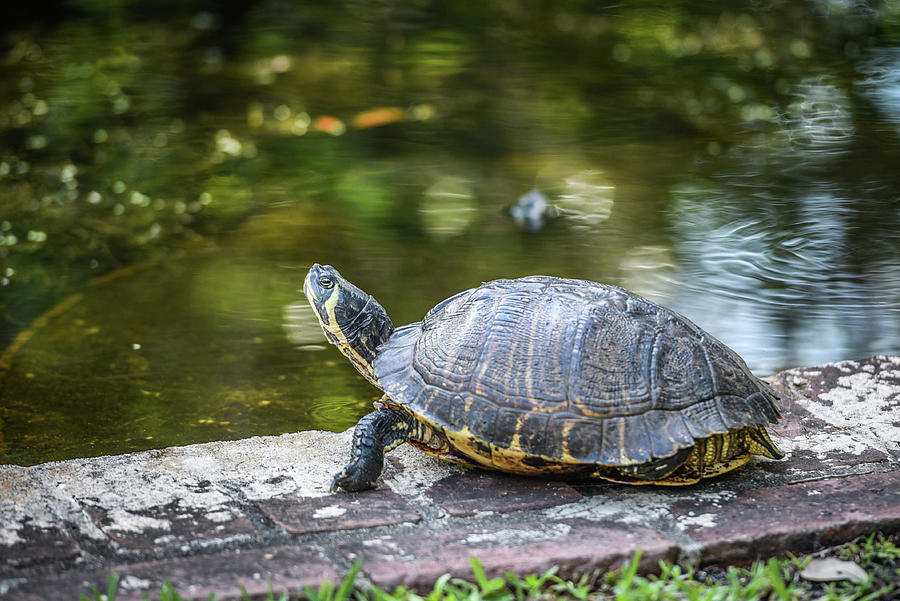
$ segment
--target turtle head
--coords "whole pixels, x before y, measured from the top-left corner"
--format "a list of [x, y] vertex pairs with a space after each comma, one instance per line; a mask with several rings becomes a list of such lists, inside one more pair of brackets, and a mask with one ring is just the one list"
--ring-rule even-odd
[[388, 340], [394, 329], [393, 324], [382, 306], [371, 296], [341, 276], [335, 268], [329, 265], [313, 264], [304, 281], [304, 292], [317, 317], [327, 339], [349, 358], [358, 371], [371, 382], [378, 386], [373, 365], [378, 346]]

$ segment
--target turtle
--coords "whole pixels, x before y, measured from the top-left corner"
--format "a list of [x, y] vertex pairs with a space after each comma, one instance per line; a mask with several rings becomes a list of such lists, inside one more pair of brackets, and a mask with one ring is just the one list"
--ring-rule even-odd
[[440, 301], [421, 321], [395, 328], [384, 307], [329, 265], [313, 264], [302, 286], [328, 341], [337, 346], [364, 378], [384, 392], [373, 411], [362, 417], [354, 428], [349, 464], [333, 478], [331, 491], [359, 491], [374, 488], [383, 468], [385, 453], [405, 442], [441, 459], [510, 473], [573, 480], [603, 480], [627, 484], [687, 485], [734, 470], [756, 455], [778, 460], [784, 456], [770, 438], [765, 426], [780, 419], [778, 398], [767, 384], [754, 375], [737, 353], [688, 319], [623, 288], [586, 280], [539, 275], [489, 281]]

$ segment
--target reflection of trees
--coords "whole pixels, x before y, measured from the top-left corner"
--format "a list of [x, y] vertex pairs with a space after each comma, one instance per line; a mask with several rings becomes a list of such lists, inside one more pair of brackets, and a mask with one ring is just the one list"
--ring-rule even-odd
[[678, 301], [684, 313], [702, 315], [712, 329], [746, 347], [750, 361], [775, 368], [790, 364], [813, 364], [820, 360], [862, 352], [891, 351], [900, 333], [900, 231], [897, 206], [898, 182], [882, 169], [886, 156], [897, 155], [897, 146], [870, 134], [866, 107], [854, 103], [854, 97], [826, 79], [801, 80], [778, 129], [736, 149], [703, 171], [716, 173], [715, 179], [674, 188], [672, 226], [682, 264], [683, 295]]
[[[428, 191], [447, 178], [469, 181], [458, 236], [498, 231], [484, 204], [503, 205], [534, 185], [534, 174], [570, 155], [583, 162], [549, 185], [564, 188], [565, 178], [581, 172], [604, 172], [618, 192], [603, 240], [596, 232], [552, 233], [557, 239], [487, 242], [496, 257], [516, 272], [552, 250], [578, 267], [605, 263], [582, 254], [584, 244], [608, 255], [637, 244], [652, 247], [664, 241], [656, 205], [698, 150], [712, 156], [759, 138], [758, 148], [740, 151], [740, 177], [768, 173], [771, 187], [741, 191], [814, 206], [808, 211], [821, 221], [833, 206], [855, 206], [836, 224], [845, 229], [841, 243], [859, 274], [871, 274], [891, 233], [873, 205], [896, 196], [896, 183], [885, 179], [884, 166], [896, 163], [896, 133], [869, 128], [865, 115], [886, 110], [875, 91], [865, 97], [850, 84], [858, 72], [875, 79], [867, 48], [884, 43], [899, 17], [887, 8], [871, 13], [852, 3], [703, 4], [688, 2], [612, 6], [457, 2], [412, 5], [363, 2], [302, 4], [273, 0], [248, 4], [225, 3], [214, 13], [183, 3], [158, 12], [140, 3], [68, 3], [49, 18], [23, 12], [0, 74], [11, 85], [0, 88], [0, 189], [5, 205], [0, 221], [0, 276], [15, 294], [4, 295], [4, 323], [19, 328], [57, 296], [89, 276], [160, 253], [197, 236], [212, 236], [273, 205], [304, 204], [345, 224], [334, 243], [349, 260], [367, 260], [372, 241], [415, 242], [417, 254], [447, 255], [446, 240], [429, 249], [433, 232], [448, 230], [422, 216], [439, 214]], [[380, 128], [354, 130], [352, 116], [376, 107], [395, 107], [403, 116]], [[828, 119], [850, 139], [818, 138], [803, 120], [820, 118], [829, 102], [837, 112]], [[607, 148], [644, 146], [640, 165], [613, 169], [617, 159]], [[317, 116], [352, 124], [342, 136], [315, 130]], [[814, 168], [828, 173], [837, 189], [809, 190]], [[473, 264], [483, 248], [470, 240], [451, 249]], [[729, 155], [697, 170], [700, 176], [729, 166]], [[797, 223], [786, 208], [775, 212], [779, 229]], [[740, 189], [739, 177], [724, 188]], [[639, 201], [628, 192], [641, 187]]]

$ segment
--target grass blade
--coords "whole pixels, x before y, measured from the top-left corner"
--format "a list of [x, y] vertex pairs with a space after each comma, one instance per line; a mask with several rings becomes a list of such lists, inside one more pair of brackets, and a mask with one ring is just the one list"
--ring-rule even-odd
[[362, 559], [360, 558], [355, 561], [349, 572], [342, 582], [334, 598], [334, 601], [348, 601], [354, 586], [356, 578], [361, 568]]

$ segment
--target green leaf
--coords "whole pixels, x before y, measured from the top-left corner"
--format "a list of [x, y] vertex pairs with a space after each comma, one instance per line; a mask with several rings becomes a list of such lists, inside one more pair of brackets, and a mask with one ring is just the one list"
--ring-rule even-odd
[[184, 601], [180, 595], [175, 589], [171, 583], [164, 582], [160, 589], [159, 596], [161, 601]]
[[471, 557], [470, 560], [471, 567], [477, 583], [483, 589], [487, 586], [488, 582], [485, 573], [481, 564], [479, 560], [475, 557]]
[[111, 572], [109, 578], [107, 585], [107, 601], [114, 601], [117, 592], [119, 580], [119, 576], [116, 572]]
[[333, 601], [348, 601], [354, 585], [357, 576], [361, 568], [362, 560], [360, 557], [354, 563], [350, 571], [344, 579], [341, 584]]
[[334, 591], [334, 583], [330, 581], [327, 581], [322, 583], [317, 591], [311, 587], [308, 586], [304, 587], [304, 591], [309, 601], [333, 601]]
[[621, 576], [615, 587], [617, 594], [619, 594], [630, 589], [634, 580], [640, 561], [642, 550], [638, 549], [635, 553], [632, 561], [621, 570]]

